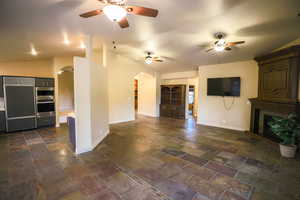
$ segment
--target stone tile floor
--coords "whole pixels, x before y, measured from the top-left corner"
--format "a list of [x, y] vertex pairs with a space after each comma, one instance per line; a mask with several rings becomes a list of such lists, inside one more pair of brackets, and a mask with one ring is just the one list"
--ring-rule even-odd
[[280, 157], [277, 145], [266, 140], [242, 133], [215, 128], [195, 125], [192, 119], [186, 121], [163, 118], [157, 119], [138, 116], [137, 120], [133, 122], [111, 125], [111, 134], [92, 152], [77, 156], [72, 153], [68, 139], [66, 125], [59, 128], [48, 128], [25, 132], [10, 134], [1, 134], [0, 139], [0, 200], [103, 200], [245, 200], [300, 200], [300, 160], [299, 156], [295, 159], [285, 159]]

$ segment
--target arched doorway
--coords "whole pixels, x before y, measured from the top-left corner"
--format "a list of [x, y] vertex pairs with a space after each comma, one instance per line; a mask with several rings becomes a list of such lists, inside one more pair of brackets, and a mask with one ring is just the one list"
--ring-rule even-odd
[[57, 100], [58, 105], [57, 108], [58, 108], [57, 112], [59, 116], [59, 123], [66, 123], [68, 114], [73, 113], [74, 111], [74, 78], [73, 67], [71, 66], [66, 66], [61, 69], [61, 70], [57, 72], [58, 84], [58, 94], [59, 98]]

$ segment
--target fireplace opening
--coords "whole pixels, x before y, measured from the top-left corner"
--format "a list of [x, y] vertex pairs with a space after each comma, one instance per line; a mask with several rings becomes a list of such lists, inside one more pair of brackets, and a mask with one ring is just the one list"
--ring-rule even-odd
[[282, 142], [282, 141], [277, 135], [273, 133], [269, 125], [269, 122], [272, 121], [273, 117], [274, 116], [268, 115], [264, 115], [263, 130], [263, 136], [270, 139], [271, 140], [275, 142], [279, 142], [278, 143]]

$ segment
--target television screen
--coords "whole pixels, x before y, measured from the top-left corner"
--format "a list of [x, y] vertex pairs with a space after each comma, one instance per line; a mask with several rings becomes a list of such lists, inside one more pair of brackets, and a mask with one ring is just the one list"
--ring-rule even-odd
[[210, 96], [240, 96], [240, 77], [232, 77], [230, 78], [211, 78], [207, 79], [207, 95]]

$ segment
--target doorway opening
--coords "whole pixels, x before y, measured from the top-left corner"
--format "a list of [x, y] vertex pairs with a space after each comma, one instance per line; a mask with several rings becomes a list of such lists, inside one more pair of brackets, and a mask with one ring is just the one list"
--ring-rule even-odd
[[59, 94], [58, 103], [58, 108], [57, 112], [59, 116], [59, 122], [62, 123], [66, 123], [67, 121], [67, 116], [72, 113], [74, 112], [74, 76], [73, 67], [69, 66], [71, 67], [67, 67], [61, 68], [63, 69], [58, 72], [58, 96]]
[[188, 118], [190, 118], [194, 116], [195, 99], [195, 86], [193, 85], [189, 85], [188, 96]]

